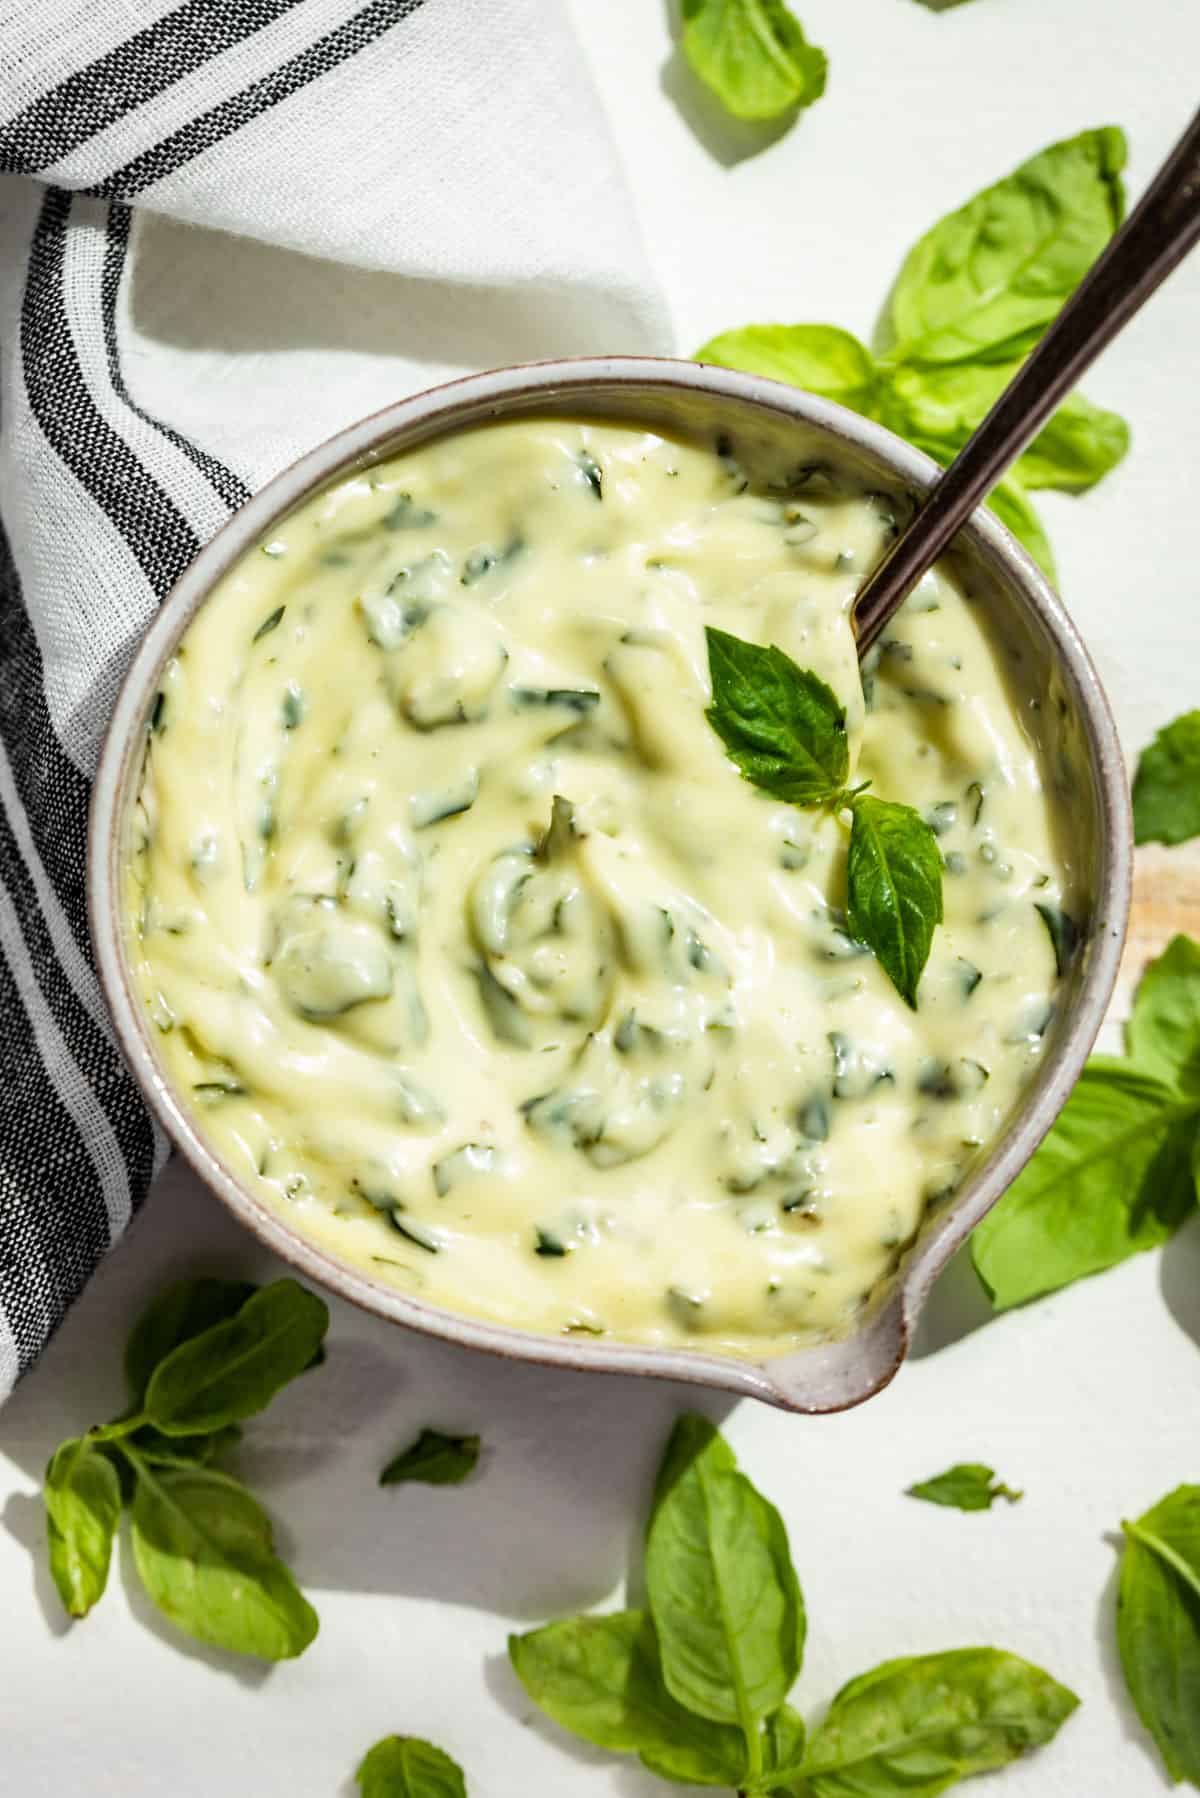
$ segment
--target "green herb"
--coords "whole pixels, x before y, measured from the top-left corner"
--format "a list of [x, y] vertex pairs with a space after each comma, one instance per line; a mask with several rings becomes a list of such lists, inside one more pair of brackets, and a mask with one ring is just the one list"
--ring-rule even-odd
[[116, 1419], [60, 1446], [47, 1468], [45, 1492], [51, 1571], [68, 1612], [82, 1617], [103, 1593], [121, 1508], [129, 1504], [135, 1565], [150, 1597], [179, 1628], [212, 1645], [274, 1661], [300, 1653], [316, 1635], [317, 1619], [273, 1549], [271, 1524], [253, 1496], [233, 1478], [209, 1465], [241, 1437], [235, 1420], [261, 1409], [283, 1384], [323, 1358], [322, 1340], [329, 1316], [324, 1305], [290, 1280], [259, 1289], [245, 1282], [201, 1278], [182, 1282], [160, 1295], [139, 1318], [127, 1345], [124, 1365], [134, 1404]]
[[463, 1773], [456, 1763], [440, 1749], [418, 1738], [392, 1735], [383, 1739], [371, 1748], [357, 1769], [355, 1778], [364, 1798], [467, 1798]]
[[824, 804], [841, 793], [848, 769], [845, 711], [828, 685], [812, 671], [802, 669], [777, 646], [763, 647], [707, 626], [706, 635], [713, 700], [705, 714], [745, 778], [778, 797], [803, 806]]
[[1196, 1188], [1192, 1162], [1200, 1097], [1187, 1098], [1160, 1080], [1117, 1058], [1094, 1057], [1086, 1066], [1063, 1111], [1029, 1164], [975, 1231], [970, 1243], [974, 1265], [996, 1309], [1007, 1309], [1101, 1271], [1166, 1240], [1196, 1208]]
[[732, 1451], [708, 1421], [694, 1416], [681, 1418], [673, 1431], [658, 1478], [646, 1542], [646, 1587], [659, 1639], [665, 1683], [674, 1697], [697, 1715], [742, 1728], [751, 1750], [762, 1720], [784, 1702], [800, 1670], [806, 1617], [781, 1518], [738, 1469]]
[[1002, 1768], [1024, 1753], [1049, 1741], [1078, 1704], [1076, 1696], [1032, 1663], [993, 1648], [970, 1648], [890, 1661], [843, 1686], [810, 1743], [802, 1768], [816, 1798], [934, 1798], [960, 1779]]
[[596, 1747], [637, 1756], [649, 1770], [674, 1783], [737, 1788], [744, 1798], [934, 1798], [960, 1777], [996, 1768], [1050, 1738], [1078, 1701], [1039, 1669], [997, 1649], [977, 1648], [888, 1663], [843, 1689], [808, 1747], [802, 1718], [786, 1701], [802, 1658], [806, 1616], [783, 1525], [776, 1511], [738, 1469], [730, 1449], [707, 1420], [685, 1415], [671, 1434], [656, 1486], [646, 1543], [645, 1580], [650, 1609], [573, 1617], [509, 1639], [510, 1662], [531, 1698], [553, 1721]]
[[103, 1594], [107, 1582], [112, 1546], [122, 1506], [121, 1487], [116, 1467], [106, 1453], [83, 1438], [64, 1441], [55, 1452], [46, 1471], [44, 1487], [50, 1567], [57, 1590], [68, 1614], [83, 1618]]
[[235, 1316], [258, 1289], [250, 1282], [194, 1277], [170, 1287], [148, 1306], [134, 1327], [127, 1344], [124, 1361], [126, 1375], [135, 1404], [141, 1407], [150, 1378], [160, 1362], [182, 1343]]
[[[266, 617], [253, 634], [252, 642], [257, 642], [276, 629], [282, 620], [286, 607], [282, 604]], [[267, 553], [271, 553], [268, 549]]]
[[530, 1697], [554, 1721], [592, 1745], [620, 1753], [637, 1754], [649, 1768], [667, 1778], [699, 1784], [739, 1785], [746, 1771], [746, 1746], [741, 1730], [693, 1715], [669, 1694], [663, 1680], [658, 1645], [652, 1621], [645, 1613], [633, 1610], [606, 1616], [576, 1616], [508, 1640], [512, 1665]]
[[[943, 465], [953, 459], [1113, 234], [1123, 215], [1124, 135], [1115, 127], [1102, 127], [1052, 145], [936, 224], [909, 252], [889, 299], [873, 353], [847, 333], [827, 326], [756, 325], [720, 334], [697, 352], [697, 358], [792, 382], [872, 417], [908, 439]], [[1075, 394], [1063, 403], [988, 503], [1053, 579], [1054, 567], [1048, 542], [1026, 490], [1051, 487], [1078, 494], [1096, 483], [1122, 459], [1129, 445], [1126, 422]]]
[[902, 997], [915, 1009], [918, 983], [929, 954], [934, 928], [943, 921], [942, 862], [934, 832], [913, 808], [863, 794], [855, 797], [847, 871], [848, 889], [847, 920], [851, 935], [871, 948]]
[[479, 1459], [481, 1440], [479, 1435], [452, 1436], [425, 1427], [412, 1445], [391, 1459], [379, 1475], [379, 1483], [384, 1486], [410, 1481], [442, 1486], [462, 1483], [474, 1469]]
[[1172, 846], [1200, 835], [1200, 709], [1180, 715], [1162, 730], [1140, 756], [1133, 787], [1134, 838], [1139, 844], [1155, 840]]
[[1200, 1788], [1200, 1485], [1183, 1485], [1161, 1500], [1134, 1523], [1124, 1522], [1125, 1543], [1118, 1596], [1117, 1630], [1122, 1669], [1140, 1719], [1156, 1741], [1171, 1780], [1186, 1780]]
[[829, 805], [852, 811], [848, 865], [848, 924], [851, 936], [873, 952], [907, 1003], [915, 1008], [917, 987], [931, 947], [933, 929], [943, 921], [942, 860], [934, 831], [912, 808], [844, 788], [849, 762], [844, 710], [827, 684], [812, 671], [802, 669], [777, 646], [764, 647], [706, 627], [713, 702], [705, 713], [746, 780], [774, 795], [801, 806]]
[[277, 1392], [311, 1364], [329, 1324], [326, 1305], [293, 1280], [281, 1280], [252, 1294], [236, 1314], [181, 1343], [156, 1368], [147, 1386], [144, 1403], [147, 1420], [170, 1436], [211, 1431], [250, 1416], [266, 1407]]
[[828, 61], [823, 52], [808, 43], [802, 28], [783, 0], [683, 0], [681, 46], [689, 65], [735, 118], [748, 121], [770, 120], [819, 99], [825, 88]]
[[1126, 1028], [1127, 1052], [1138, 1068], [1185, 1091], [1200, 1090], [1200, 945], [1185, 936], [1176, 935], [1161, 956], [1148, 965], [1137, 990], [1132, 1013]]
[[159, 1470], [130, 1452], [137, 1478], [131, 1514], [134, 1560], [146, 1592], [173, 1623], [197, 1639], [217, 1647], [271, 1661], [295, 1657], [315, 1639], [319, 1621], [284, 1565], [274, 1553], [271, 1522], [251, 1494], [230, 1476], [205, 1468]]
[[954, 1465], [945, 1472], [928, 1480], [916, 1483], [907, 1489], [907, 1495], [938, 1505], [970, 1512], [990, 1509], [993, 1503], [1002, 1498], [1014, 1504], [1023, 1497], [1023, 1493], [1013, 1489], [997, 1480], [993, 1469], [983, 1464], [963, 1463]]

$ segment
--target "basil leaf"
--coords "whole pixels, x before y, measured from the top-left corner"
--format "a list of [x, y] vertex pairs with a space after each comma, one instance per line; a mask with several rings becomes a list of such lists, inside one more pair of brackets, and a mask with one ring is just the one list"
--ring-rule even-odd
[[1132, 1523], [1124, 1522], [1125, 1542], [1118, 1595], [1117, 1630], [1122, 1669], [1140, 1719], [1156, 1741], [1171, 1778], [1200, 1785], [1200, 1486], [1184, 1484]]
[[211, 1278], [192, 1278], [173, 1285], [152, 1302], [135, 1325], [125, 1351], [125, 1372], [136, 1403], [140, 1404], [155, 1368], [169, 1353], [185, 1341], [234, 1316], [257, 1289], [252, 1283]]
[[914, 808], [862, 794], [853, 799], [853, 819], [847, 865], [847, 922], [851, 936], [871, 949], [901, 996], [915, 1009], [918, 984], [930, 950], [935, 927], [943, 921], [942, 860], [935, 833]]
[[481, 1441], [479, 1435], [450, 1436], [433, 1429], [423, 1429], [415, 1442], [392, 1459], [381, 1472], [378, 1483], [385, 1486], [406, 1481], [414, 1481], [435, 1485], [448, 1485], [462, 1483], [478, 1463]]
[[767, 1720], [763, 1735], [764, 1755], [764, 1772], [768, 1773], [798, 1767], [803, 1758], [806, 1740], [806, 1728], [802, 1717], [789, 1705], [785, 1704]]
[[178, 1628], [212, 1646], [273, 1661], [298, 1656], [317, 1634], [318, 1620], [284, 1564], [274, 1554], [271, 1522], [251, 1494], [231, 1477], [202, 1467], [159, 1470], [135, 1459], [138, 1476], [132, 1507], [132, 1541], [137, 1571], [151, 1599]]
[[1133, 786], [1133, 811], [1136, 843], [1158, 841], [1172, 846], [1200, 835], [1200, 709], [1179, 716], [1158, 733], [1154, 741], [1141, 752]]
[[799, 806], [817, 806], [836, 796], [845, 782], [849, 765], [845, 711], [828, 685], [812, 671], [801, 669], [782, 649], [753, 644], [711, 627], [705, 628], [713, 699], [705, 714], [744, 777], [762, 789]]
[[1129, 425], [1118, 413], [1097, 406], [1077, 391], [1068, 396], [1012, 468], [1014, 476], [1025, 489], [1050, 489], [1072, 493], [1086, 492], [1125, 459], [1131, 440]]
[[285, 1278], [254, 1293], [234, 1316], [181, 1343], [156, 1367], [146, 1391], [144, 1407], [148, 1420], [167, 1435], [189, 1435], [213, 1430], [261, 1411], [284, 1385], [308, 1368], [320, 1348], [329, 1320], [325, 1303], [295, 1282]]
[[683, 0], [681, 47], [694, 73], [711, 89], [734, 118], [753, 122], [773, 119], [794, 108], [809, 105], [823, 94], [828, 61], [822, 51], [808, 43], [802, 28], [783, 0]]
[[695, 1784], [738, 1786], [746, 1772], [746, 1743], [741, 1731], [691, 1714], [670, 1695], [664, 1685], [653, 1624], [645, 1613], [633, 1610], [605, 1616], [578, 1616], [508, 1639], [509, 1655], [515, 1671], [532, 1700], [561, 1727], [602, 1749], [640, 1755], [646, 1765], [663, 1777]]
[[645, 1578], [667, 1689], [686, 1709], [715, 1722], [741, 1725], [748, 1741], [757, 1734], [759, 1721], [783, 1704], [800, 1670], [805, 1630], [804, 1606], [781, 1517], [738, 1469], [731, 1450], [711, 1424], [700, 1416], [682, 1416], [672, 1432], [658, 1477], [646, 1541]]
[[1200, 1091], [1200, 945], [1183, 935], [1175, 936], [1162, 954], [1148, 965], [1139, 984], [1126, 1031], [1128, 1052], [1140, 1070], [1186, 1091]]
[[935, 1798], [959, 1779], [1004, 1767], [1021, 1754], [1048, 1742], [1079, 1703], [1075, 1695], [1036, 1666], [1012, 1654], [985, 1646], [893, 1660], [850, 1682], [839, 1692], [810, 1745], [803, 1769], [817, 1798]]
[[143, 1458], [157, 1465], [209, 1464], [240, 1442], [242, 1432], [238, 1426], [230, 1424], [215, 1431], [189, 1436], [170, 1436], [150, 1426], [142, 1426], [129, 1437], [129, 1444]]
[[68, 1439], [57, 1448], [47, 1467], [43, 1494], [46, 1513], [50, 1569], [63, 1606], [72, 1617], [84, 1617], [103, 1594], [107, 1581], [113, 1541], [123, 1503], [117, 1470], [104, 1453], [84, 1439]]
[[357, 1769], [355, 1778], [364, 1798], [466, 1798], [466, 1787], [462, 1771], [456, 1763], [440, 1749], [418, 1738], [393, 1735], [382, 1739], [371, 1748]]
[[957, 363], [967, 361], [1013, 361], [1032, 348], [1120, 224], [1125, 206], [1120, 174], [1126, 159], [1125, 135], [1116, 127], [1105, 127], [1053, 144], [937, 223], [910, 251], [892, 292], [885, 325], [887, 362]]
[[713, 363], [788, 383], [836, 402], [864, 415], [875, 417], [879, 380], [871, 354], [852, 334], [829, 325], [762, 325], [727, 331], [709, 340], [692, 358], [700, 363]]
[[968, 1512], [988, 1510], [996, 1500], [1003, 1498], [1013, 1504], [1023, 1498], [1023, 1493], [1013, 1489], [997, 1480], [993, 1469], [983, 1464], [964, 1463], [954, 1465], [943, 1473], [928, 1480], [915, 1483], [907, 1489], [907, 1495], [938, 1505], [955, 1508]]
[[1094, 1057], [1086, 1066], [1063, 1111], [1033, 1157], [1001, 1200], [976, 1228], [970, 1241], [973, 1263], [996, 1309], [1006, 1309], [1101, 1271], [1168, 1238], [1197, 1206], [1191, 1154], [1200, 1114], [1200, 1098], [1184, 1098], [1167, 1084], [1115, 1058]]

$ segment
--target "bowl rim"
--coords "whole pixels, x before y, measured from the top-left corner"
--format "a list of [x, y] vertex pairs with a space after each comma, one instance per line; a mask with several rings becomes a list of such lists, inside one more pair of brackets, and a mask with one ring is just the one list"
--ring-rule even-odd
[[[1082, 721], [1101, 820], [1092, 952], [1073, 1010], [1039, 1074], [1037, 1096], [964, 1187], [964, 1193], [917, 1242], [869, 1325], [831, 1344], [745, 1359], [692, 1349], [543, 1334], [430, 1304], [397, 1287], [383, 1285], [287, 1224], [218, 1159], [176, 1098], [153, 1050], [148, 1022], [134, 992], [121, 929], [120, 851], [126, 807], [136, 790], [145, 722], [164, 665], [197, 610], [230, 568], [277, 520], [331, 481], [459, 429], [537, 414], [629, 389], [633, 424], [638, 402], [654, 394], [698, 393], [779, 414], [885, 466], [888, 477], [922, 494], [941, 472], [932, 460], [875, 422], [795, 387], [714, 365], [655, 357], [609, 356], [547, 360], [468, 375], [393, 402], [340, 430], [279, 472], [219, 528], [167, 594], [132, 656], [104, 737], [90, 805], [87, 853], [88, 911], [97, 969], [122, 1053], [154, 1116], [195, 1172], [240, 1222], [285, 1262], [372, 1314], [447, 1341], [520, 1361], [604, 1373], [635, 1373], [759, 1398], [786, 1410], [814, 1413], [847, 1410], [889, 1384], [908, 1353], [919, 1312], [936, 1276], [1037, 1147], [1067, 1098], [1100, 1028], [1118, 973], [1128, 914], [1132, 859], [1132, 820], [1125, 764], [1109, 704], [1091, 659], [1060, 597], [1026, 552], [990, 512], [979, 509], [959, 534], [1018, 604], [1043, 625]], [[850, 1345], [861, 1345], [860, 1368], [847, 1367]]]

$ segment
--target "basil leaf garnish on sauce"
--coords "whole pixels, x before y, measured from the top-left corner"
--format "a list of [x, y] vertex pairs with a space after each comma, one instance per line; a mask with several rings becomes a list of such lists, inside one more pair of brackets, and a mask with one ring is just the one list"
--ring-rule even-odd
[[915, 1009], [917, 987], [929, 953], [935, 927], [943, 921], [942, 859], [933, 830], [913, 808], [863, 793], [852, 798], [853, 816], [847, 871], [848, 890], [847, 919], [851, 936], [871, 949], [908, 1005]]
[[799, 806], [819, 806], [837, 795], [846, 781], [849, 763], [845, 712], [831, 688], [814, 672], [800, 668], [782, 649], [751, 643], [709, 626], [706, 633], [713, 700], [705, 714], [745, 778], [761, 789]]

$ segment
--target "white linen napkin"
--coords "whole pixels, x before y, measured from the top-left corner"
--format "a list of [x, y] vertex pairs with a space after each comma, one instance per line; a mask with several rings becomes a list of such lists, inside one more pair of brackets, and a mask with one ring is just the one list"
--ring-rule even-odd
[[384, 403], [465, 370], [559, 354], [667, 351], [670, 337], [597, 96], [559, 0], [125, 0], [0, 0], [0, 408], [0, 1400], [32, 1362], [142, 1198], [166, 1153], [118, 1056], [90, 960], [83, 864], [87, 795], [107, 717], [136, 639], [173, 582], [232, 509], [306, 447]]

